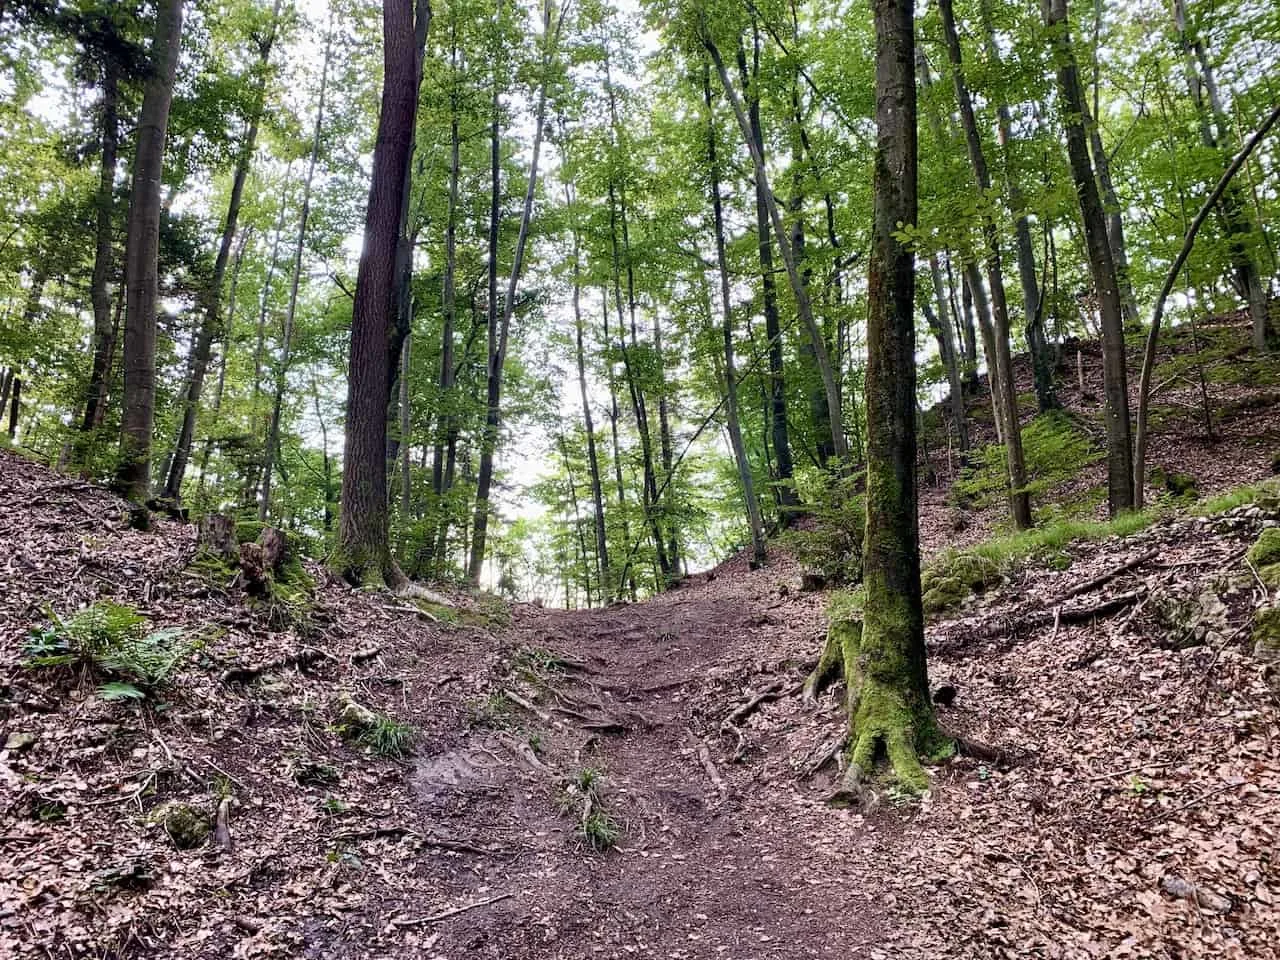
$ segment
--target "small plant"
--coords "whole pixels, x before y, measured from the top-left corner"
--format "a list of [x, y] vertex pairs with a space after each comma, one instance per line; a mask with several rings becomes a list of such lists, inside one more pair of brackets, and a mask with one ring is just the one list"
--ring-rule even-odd
[[511, 710], [511, 703], [505, 694], [500, 691], [489, 695], [482, 700], [470, 702], [469, 709], [472, 726], [487, 727], [493, 729], [504, 729], [510, 726]]
[[862, 580], [862, 541], [865, 524], [865, 503], [860, 491], [864, 475], [859, 471], [846, 476], [824, 477], [824, 483], [806, 492], [806, 504], [812, 518], [800, 529], [790, 529], [779, 538], [806, 570], [819, 575], [834, 585], [854, 584]]
[[562, 812], [575, 814], [578, 821], [577, 832], [586, 844], [595, 852], [604, 852], [614, 847], [621, 838], [622, 830], [615, 818], [607, 810], [602, 797], [604, 774], [597, 768], [588, 766], [581, 769], [566, 782], [561, 803]]
[[1129, 781], [1129, 792], [1135, 796], [1142, 796], [1150, 791], [1150, 785], [1141, 777], [1135, 774], [1130, 776]]
[[49, 609], [49, 625], [30, 634], [24, 648], [26, 666], [36, 668], [64, 666], [86, 666], [102, 676], [105, 681], [98, 687], [98, 695], [105, 700], [143, 700], [151, 697], [170, 682], [174, 674], [195, 648], [195, 644], [183, 642], [184, 630], [177, 627], [147, 632], [147, 620], [131, 607], [103, 600], [64, 619]]
[[327, 815], [331, 817], [336, 817], [344, 814], [348, 811], [349, 807], [341, 798], [329, 795], [325, 797], [320, 803], [320, 809]]
[[339, 716], [334, 728], [342, 737], [352, 743], [365, 747], [378, 756], [395, 759], [403, 758], [411, 751], [415, 733], [411, 726], [397, 721], [387, 715], [372, 710], [345, 697], [340, 702]]

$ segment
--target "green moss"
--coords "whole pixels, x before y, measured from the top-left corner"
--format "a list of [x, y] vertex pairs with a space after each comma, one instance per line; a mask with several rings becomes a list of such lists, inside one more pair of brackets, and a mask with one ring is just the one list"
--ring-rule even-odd
[[1255, 657], [1269, 661], [1280, 661], [1280, 606], [1267, 606], [1256, 610], [1252, 635]]
[[926, 613], [938, 613], [956, 605], [972, 592], [979, 592], [995, 585], [1019, 564], [1038, 559], [1052, 564], [1061, 559], [1063, 549], [1071, 543], [1101, 540], [1111, 536], [1126, 537], [1143, 530], [1160, 516], [1157, 510], [1127, 513], [1107, 522], [1065, 519], [1045, 523], [1038, 527], [997, 537], [965, 549], [944, 551], [931, 562], [922, 574], [922, 587], [926, 594]]
[[235, 528], [236, 543], [241, 544], [257, 542], [263, 531], [269, 525], [262, 520], [237, 520]]
[[1280, 562], [1280, 528], [1270, 527], [1263, 530], [1257, 541], [1249, 549], [1247, 555], [1248, 560], [1255, 568], [1260, 569]]
[[[1027, 478], [1026, 492], [1037, 497], [1062, 483], [1075, 477], [1089, 464], [1101, 459], [1103, 453], [1095, 448], [1089, 435], [1064, 411], [1049, 411], [1038, 416], [1021, 430]], [[1004, 445], [989, 445], [971, 453], [970, 465], [952, 486], [952, 497], [959, 502], [979, 507], [992, 505], [1003, 500], [1008, 494], [1008, 468]]]
[[185, 850], [202, 846], [208, 839], [212, 831], [211, 821], [208, 813], [190, 804], [174, 801], [159, 805], [147, 817], [149, 823], [161, 825], [176, 847]]

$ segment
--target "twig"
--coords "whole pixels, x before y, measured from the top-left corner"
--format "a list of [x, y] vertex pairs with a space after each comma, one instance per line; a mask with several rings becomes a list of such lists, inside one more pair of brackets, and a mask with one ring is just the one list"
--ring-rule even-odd
[[488, 898], [445, 911], [419, 918], [393, 918], [391, 922], [393, 926], [400, 927], [419, 926], [435, 923], [477, 908], [493, 904], [510, 898], [514, 895], [509, 892]]
[[242, 789], [247, 791], [248, 789], [245, 783], [216, 764], [208, 758], [203, 756], [198, 759]]
[[229, 825], [229, 818], [232, 799], [229, 795], [222, 798], [217, 809], [214, 833], [215, 842], [222, 851], [229, 854], [233, 851], [233, 845]]
[[1050, 647], [1054, 644], [1058, 635], [1061, 622], [1061, 616], [1062, 610], [1061, 605], [1055, 606], [1052, 631], [1049, 640]]
[[1148, 769], [1161, 769], [1184, 762], [1183, 758], [1165, 761], [1144, 763], [1122, 770], [1103, 773], [1087, 778], [1084, 782], [1091, 783], [1139, 772]]
[[1165, 811], [1160, 812], [1141, 821], [1143, 825], [1159, 822], [1199, 804], [1205, 800], [1233, 788], [1239, 784], [1223, 783], [1200, 794], [1183, 804]]

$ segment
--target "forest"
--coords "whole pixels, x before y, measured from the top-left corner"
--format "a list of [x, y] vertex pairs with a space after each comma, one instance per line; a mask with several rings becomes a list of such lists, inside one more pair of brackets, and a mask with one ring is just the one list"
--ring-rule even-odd
[[[1275, 949], [1277, 755], [1271, 738], [1280, 727], [1280, 465], [1280, 6], [1248, 0], [882, 0], [826, 5], [793, 0], [126, 0], [0, 0], [0, 604], [5, 844], [23, 851], [0, 875], [0, 954], [90, 956], [666, 956], [816, 957], [874, 947], [873, 956], [1256, 956]], [[830, 836], [841, 892], [803, 886], [804, 849]], [[74, 837], [107, 837], [128, 817], [129, 859]], [[713, 864], [736, 875], [718, 900]]]

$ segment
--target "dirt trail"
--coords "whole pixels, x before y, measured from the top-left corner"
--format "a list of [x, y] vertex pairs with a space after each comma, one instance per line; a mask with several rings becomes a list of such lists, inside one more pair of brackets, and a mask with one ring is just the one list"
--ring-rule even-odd
[[[478, 598], [455, 595], [456, 610], [417, 616], [402, 602], [322, 579], [306, 617], [283, 627], [229, 586], [193, 573], [194, 531], [166, 521], [151, 535], [129, 530], [120, 500], [0, 452], [0, 744], [0, 956], [215, 957], [777, 960], [835, 957], [1266, 958], [1280, 955], [1280, 709], [1266, 665], [1250, 656], [1246, 639], [1259, 589], [1240, 559], [1263, 525], [1280, 523], [1280, 509], [1244, 508], [1214, 520], [1169, 519], [1134, 537], [1068, 547], [1048, 569], [1028, 568], [928, 629], [931, 681], [960, 691], [939, 716], [948, 728], [1012, 752], [1008, 766], [959, 758], [937, 767], [926, 800], [861, 811], [831, 808], [832, 766], [808, 774], [843, 730], [836, 690], [810, 708], [793, 691], [820, 647], [825, 596], [798, 592], [799, 572], [782, 554], [756, 572], [738, 558], [648, 603], [575, 613], [519, 605], [512, 616]], [[93, 677], [23, 667], [23, 639], [50, 606], [65, 612], [104, 597], [134, 605], [157, 627], [181, 625], [202, 643], [162, 705], [109, 704], [94, 695]], [[418, 731], [411, 756], [385, 759], [340, 738], [335, 710], [348, 695]], [[229, 794], [233, 847], [178, 850], [151, 817], [162, 804], [182, 800], [209, 813]], [[565, 792], [586, 771], [598, 771], [602, 805], [622, 829], [614, 851], [593, 853], [578, 834], [578, 809]], [[1104, 616], [1053, 625], [1054, 599], [1095, 581], [1070, 602], [1088, 606], [1124, 593], [1138, 599]], [[1169, 649], [1168, 598], [1183, 604], [1172, 616], [1200, 626], [1187, 649]], [[1098, 575], [1141, 559], [1105, 583]]]

